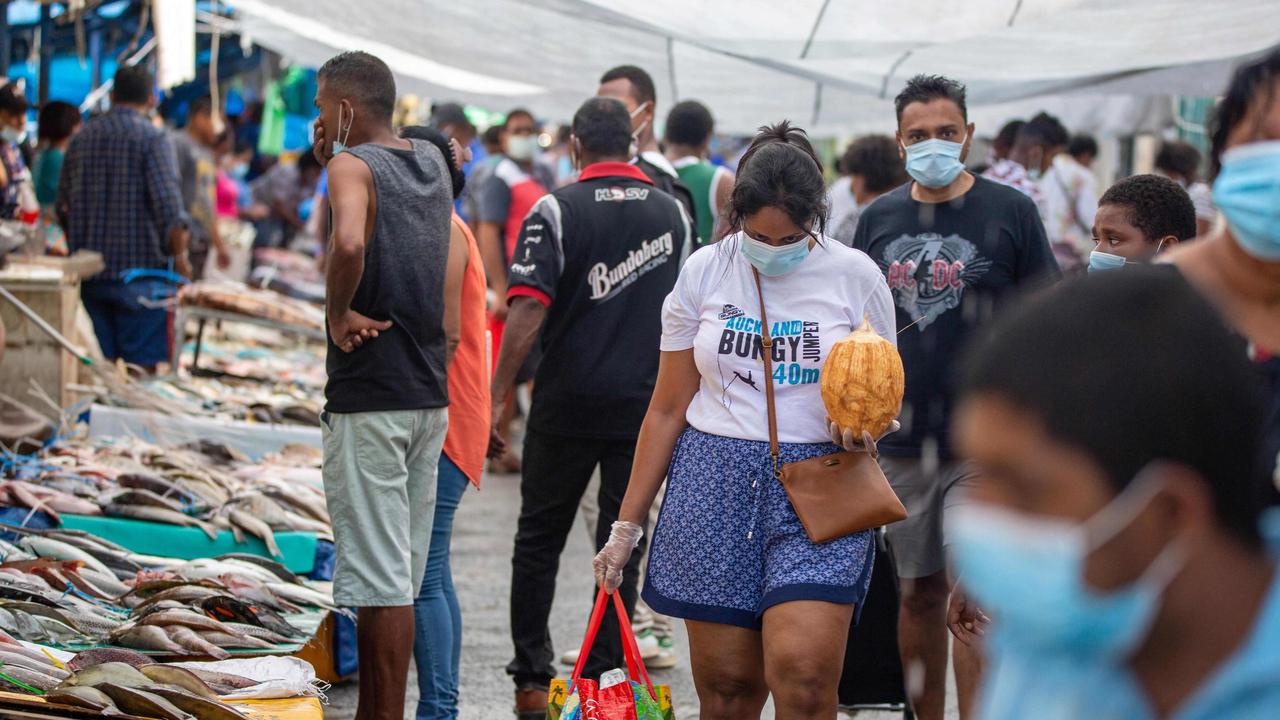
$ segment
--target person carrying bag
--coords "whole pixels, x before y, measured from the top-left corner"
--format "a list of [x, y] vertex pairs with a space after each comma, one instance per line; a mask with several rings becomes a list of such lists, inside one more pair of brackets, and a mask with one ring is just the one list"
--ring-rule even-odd
[[[598, 593], [577, 662], [568, 681], [557, 679], [552, 681], [548, 714], [548, 720], [674, 720], [669, 688], [665, 686], [654, 686], [648, 675], [619, 592], [607, 591], [602, 587]], [[618, 615], [627, 672], [617, 669], [609, 671], [598, 681], [582, 677], [588, 655], [603, 621], [605, 609], [611, 599]]]
[[[690, 256], [664, 306], [659, 376], [639, 439], [627, 493], [608, 542], [593, 561], [597, 582], [607, 590], [618, 586], [664, 476], [668, 487], [651, 546], [643, 598], [655, 612], [685, 619], [690, 640], [691, 662], [702, 712], [715, 717], [758, 718], [770, 693], [779, 716], [835, 716], [845, 637], [869, 585], [874, 553], [872, 532], [855, 524], [810, 536], [796, 510], [779, 475], [788, 473], [812, 487], [829, 485], [828, 470], [843, 478], [843, 467], [823, 464], [842, 451], [873, 454], [876, 446], [830, 425], [820, 391], [824, 363], [833, 346], [865, 323], [891, 344], [895, 336], [894, 308], [885, 278], [870, 257], [823, 236], [828, 210], [821, 165], [803, 131], [784, 123], [760, 131], [741, 161], [727, 219], [732, 234]], [[796, 464], [818, 458], [816, 475]], [[772, 433], [766, 421], [772, 404], [776, 418]]]

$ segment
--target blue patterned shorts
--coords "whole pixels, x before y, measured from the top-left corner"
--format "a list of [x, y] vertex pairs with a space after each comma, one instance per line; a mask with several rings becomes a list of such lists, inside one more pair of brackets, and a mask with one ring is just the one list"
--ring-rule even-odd
[[[667, 490], [650, 549], [643, 598], [654, 611], [674, 617], [760, 629], [762, 616], [769, 607], [790, 601], [809, 600], [861, 605], [870, 583], [874, 551], [871, 531], [864, 531], [817, 546], [808, 539], [780, 482], [772, 476], [768, 443], [715, 436], [691, 428], [679, 439], [669, 471]], [[782, 443], [781, 461], [793, 462], [838, 451], [833, 444]]]

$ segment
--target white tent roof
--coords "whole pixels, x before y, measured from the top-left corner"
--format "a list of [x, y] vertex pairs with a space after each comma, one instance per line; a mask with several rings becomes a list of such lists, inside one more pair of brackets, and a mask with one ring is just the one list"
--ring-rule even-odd
[[1275, 0], [876, 0], [645, 0], [629, 4], [608, 0], [364, 0], [232, 0], [251, 38], [300, 63], [317, 65], [340, 50], [363, 49], [383, 57], [396, 73], [402, 92], [475, 103], [499, 110], [523, 104], [548, 119], [566, 119], [609, 67], [629, 62], [645, 68], [655, 77], [662, 115], [675, 99], [699, 99], [711, 108], [722, 131], [749, 132], [762, 123], [788, 117], [815, 132], [836, 134], [893, 128], [892, 97], [911, 74], [942, 73], [967, 83], [975, 119], [994, 121], [1042, 107], [1058, 112], [1069, 126], [1105, 133], [1156, 127], [1169, 120], [1168, 94], [1215, 95], [1222, 89], [1234, 62], [1280, 44], [1280, 3]]

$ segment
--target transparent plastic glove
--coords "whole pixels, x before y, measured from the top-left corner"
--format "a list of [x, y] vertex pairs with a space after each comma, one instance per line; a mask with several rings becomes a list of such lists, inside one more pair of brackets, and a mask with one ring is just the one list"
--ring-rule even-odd
[[874, 458], [878, 458], [877, 442], [892, 433], [897, 431], [902, 427], [896, 418], [879, 438], [873, 438], [869, 433], [864, 431], [861, 438], [855, 437], [852, 429], [842, 428], [828, 417], [829, 433], [833, 443], [850, 452], [866, 452]]
[[634, 523], [622, 521], [612, 523], [610, 536], [604, 547], [593, 560], [593, 567], [596, 584], [609, 592], [613, 592], [621, 585], [623, 578], [623, 571], [632, 554], [643, 534], [642, 528]]

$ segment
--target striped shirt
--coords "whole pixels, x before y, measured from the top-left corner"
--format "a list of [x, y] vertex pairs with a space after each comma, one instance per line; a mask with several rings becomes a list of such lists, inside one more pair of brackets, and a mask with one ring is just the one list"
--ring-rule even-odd
[[174, 151], [164, 132], [152, 126], [146, 117], [131, 108], [117, 107], [105, 115], [93, 120], [73, 139], [67, 151], [58, 188], [57, 202], [71, 252], [83, 249], [101, 252], [106, 266], [101, 279], [117, 279], [122, 272], [134, 268], [165, 268], [169, 259], [168, 231], [186, 222]]

